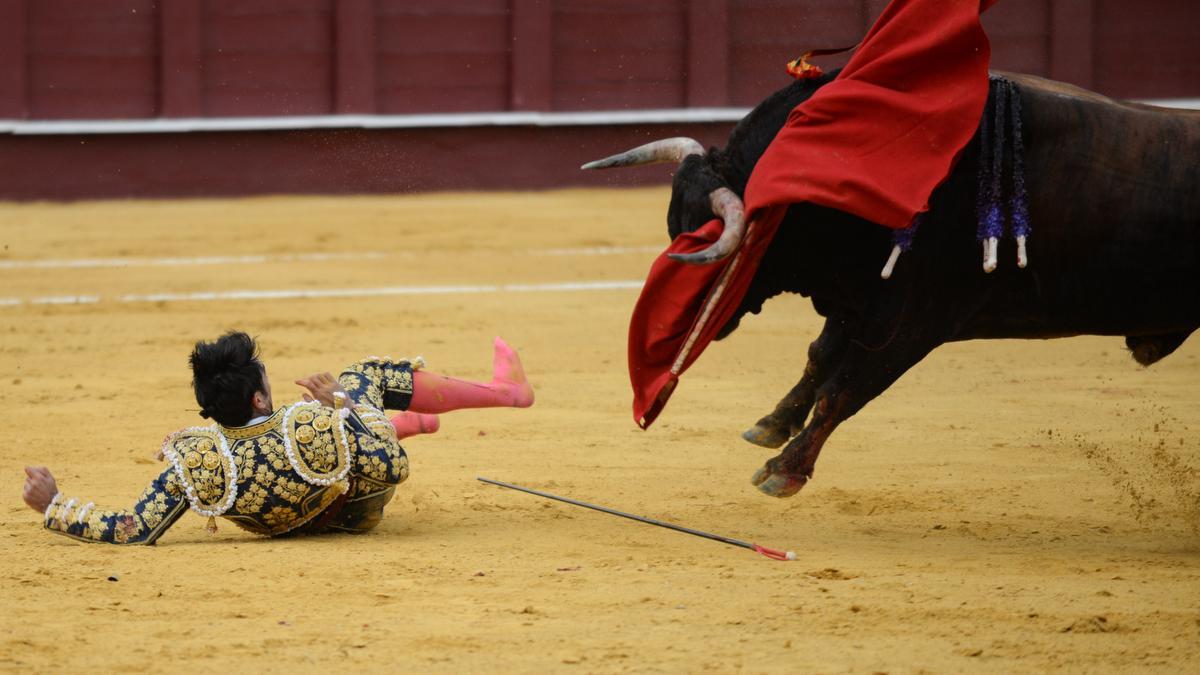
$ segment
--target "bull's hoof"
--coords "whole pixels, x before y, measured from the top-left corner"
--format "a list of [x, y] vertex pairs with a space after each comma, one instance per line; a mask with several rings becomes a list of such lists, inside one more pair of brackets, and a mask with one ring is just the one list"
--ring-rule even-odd
[[797, 477], [770, 473], [765, 466], [755, 472], [751, 482], [762, 492], [770, 497], [785, 498], [793, 496], [801, 490], [809, 479], [804, 476]]
[[789, 440], [788, 435], [776, 428], [767, 427], [757, 423], [755, 426], [742, 433], [742, 438], [747, 441], [755, 445], [766, 448], [779, 448]]

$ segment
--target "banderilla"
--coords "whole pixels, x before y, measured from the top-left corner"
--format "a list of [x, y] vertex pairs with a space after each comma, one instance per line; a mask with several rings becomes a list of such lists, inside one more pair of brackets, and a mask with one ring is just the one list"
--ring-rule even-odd
[[483, 477], [476, 477], [479, 481], [501, 487], [515, 490], [558, 501], [649, 524], [751, 550], [774, 560], [791, 561], [796, 560], [796, 554], [791, 551], [785, 551], [768, 548], [759, 545], [658, 520], [628, 513], [602, 506], [568, 498], [537, 490]]

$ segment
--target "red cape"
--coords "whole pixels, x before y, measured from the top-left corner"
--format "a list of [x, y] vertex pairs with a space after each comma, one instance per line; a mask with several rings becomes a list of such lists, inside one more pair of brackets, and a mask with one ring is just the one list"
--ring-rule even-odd
[[634, 419], [644, 429], [659, 415], [679, 379], [737, 309], [777, 228], [790, 204], [807, 202], [838, 209], [893, 229], [908, 227], [916, 215], [927, 210], [930, 193], [949, 175], [960, 153], [976, 131], [987, 97], [990, 47], [978, 17], [997, 0], [891, 0], [841, 74], [795, 108], [754, 169], [744, 196], [748, 228], [741, 248], [722, 263], [698, 267], [670, 260], [666, 254], [700, 251], [718, 237], [724, 224], [715, 219], [694, 233], [678, 236], [653, 265], [631, 319], [628, 358], [634, 393]]

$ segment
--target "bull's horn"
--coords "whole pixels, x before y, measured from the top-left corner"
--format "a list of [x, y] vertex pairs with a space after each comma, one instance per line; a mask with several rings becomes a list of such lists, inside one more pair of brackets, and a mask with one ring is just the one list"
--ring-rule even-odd
[[624, 167], [666, 162], [679, 163], [686, 157], [694, 154], [705, 155], [704, 147], [696, 140], [686, 137], [674, 137], [649, 143], [609, 157], [586, 163], [580, 167], [585, 170], [605, 168]]
[[709, 195], [713, 211], [724, 223], [724, 228], [718, 240], [703, 251], [689, 254], [668, 254], [671, 259], [690, 264], [709, 264], [723, 259], [735, 251], [740, 244], [745, 233], [744, 203], [731, 189], [722, 187], [715, 190]]

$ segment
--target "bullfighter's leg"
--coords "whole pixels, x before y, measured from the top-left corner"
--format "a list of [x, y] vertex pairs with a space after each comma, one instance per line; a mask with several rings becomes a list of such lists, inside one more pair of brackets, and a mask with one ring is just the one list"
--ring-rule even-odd
[[516, 407], [520, 408], [529, 407], [534, 402], [534, 393], [526, 377], [519, 357], [515, 351], [497, 336], [493, 346], [493, 376], [491, 382], [483, 383], [467, 381], [422, 371], [415, 372], [413, 378], [413, 393], [408, 410], [413, 412], [437, 414], [465, 408]]
[[1176, 333], [1158, 335], [1126, 336], [1126, 344], [1135, 360], [1143, 366], [1149, 366], [1168, 356], [1184, 343], [1193, 331], [1189, 330]]
[[760, 447], [777, 448], [801, 431], [815, 401], [817, 390], [834, 371], [848, 344], [842, 320], [831, 317], [827, 319], [820, 335], [811, 344], [808, 351], [808, 361], [801, 380], [778, 403], [772, 413], [760, 419], [753, 427], [742, 434], [743, 439]]
[[409, 461], [391, 422], [381, 410], [385, 399], [394, 406], [405, 385], [405, 374], [411, 372], [409, 362], [374, 359], [356, 364], [342, 374], [340, 381], [356, 403], [368, 405], [356, 408], [356, 415], [348, 418], [349, 428], [353, 430], [352, 461], [349, 478], [349, 491], [342, 495], [323, 513], [296, 533], [312, 534], [333, 530], [357, 533], [365, 532], [375, 527], [382, 520], [384, 509], [394, 496], [397, 487], [409, 477]]
[[493, 376], [490, 382], [473, 382], [416, 369], [410, 362], [372, 358], [350, 365], [338, 378], [354, 403], [362, 402], [380, 409], [407, 411], [415, 413], [437, 414], [465, 408], [506, 407], [529, 407], [534, 402], [534, 395], [516, 351], [497, 336], [493, 346]]
[[397, 439], [387, 433], [388, 420], [369, 413], [365, 421], [375, 434], [358, 434], [351, 475], [351, 490], [345, 496], [345, 502], [332, 518], [323, 524], [325, 529], [357, 533], [365, 532], [377, 526], [383, 517], [384, 509], [394, 496], [397, 486], [409, 477], [409, 464], [407, 456]]
[[852, 416], [896, 381], [901, 375], [927, 355], [939, 342], [927, 344], [894, 344], [881, 351], [870, 351], [857, 344], [850, 344], [845, 350], [845, 357], [826, 381], [817, 388], [812, 418], [800, 433], [790, 441], [779, 455], [769, 460], [752, 478], [752, 483], [769, 496], [790, 497], [799, 491], [812, 477], [815, 463], [824, 443], [840, 423]]
[[403, 439], [417, 435], [435, 433], [440, 427], [440, 421], [437, 415], [412, 412], [398, 412], [389, 417], [398, 439]]

